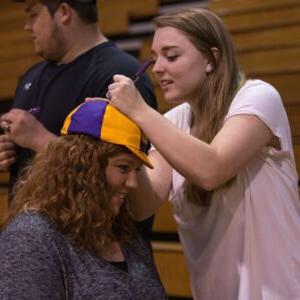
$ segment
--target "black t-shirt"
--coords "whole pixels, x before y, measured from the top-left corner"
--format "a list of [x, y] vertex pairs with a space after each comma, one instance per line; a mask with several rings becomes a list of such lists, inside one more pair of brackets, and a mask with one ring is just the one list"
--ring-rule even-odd
[[[71, 110], [84, 101], [86, 97], [105, 97], [108, 86], [111, 82], [114, 74], [123, 74], [130, 77], [134, 75], [139, 66], [138, 60], [117, 48], [112, 42], [108, 41], [93, 48], [81, 55], [71, 63], [67, 64], [58, 65], [54, 62], [44, 61], [36, 65], [29, 69], [22, 79], [16, 91], [15, 100], [12, 107], [26, 110], [36, 107], [40, 108], [39, 112], [35, 115], [40, 122], [50, 131], [59, 136], [61, 128], [66, 117]], [[10, 193], [22, 170], [34, 153], [30, 150], [19, 147], [17, 153], [17, 160], [11, 169], [11, 175], [9, 187]], [[156, 108], [156, 101], [151, 84], [146, 76], [142, 76], [137, 83], [137, 87], [149, 105]]]

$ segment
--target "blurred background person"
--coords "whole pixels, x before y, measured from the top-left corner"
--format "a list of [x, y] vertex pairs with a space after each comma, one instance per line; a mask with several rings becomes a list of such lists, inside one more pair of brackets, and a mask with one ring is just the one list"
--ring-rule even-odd
[[[0, 171], [10, 171], [9, 192], [11, 200], [13, 188], [22, 170], [35, 153], [58, 135], [67, 114], [71, 111], [87, 97], [95, 96], [104, 97], [114, 74], [118, 73], [133, 76], [139, 67], [139, 63], [135, 58], [120, 50], [102, 34], [98, 24], [98, 9], [95, 0], [20, 0], [16, 2], [24, 2], [27, 18], [24, 28], [31, 36], [36, 53], [45, 60], [30, 68], [25, 74], [17, 88], [12, 110], [2, 116], [1, 121], [7, 134], [0, 135]], [[142, 76], [136, 84], [145, 99], [151, 106], [156, 108], [156, 101], [150, 82], [146, 76]], [[146, 239], [150, 233], [153, 219], [151, 218], [147, 221], [139, 225]]]

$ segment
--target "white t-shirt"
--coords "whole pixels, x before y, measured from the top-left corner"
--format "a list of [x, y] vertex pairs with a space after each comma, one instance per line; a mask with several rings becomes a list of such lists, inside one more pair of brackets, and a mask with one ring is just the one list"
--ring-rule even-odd
[[[266, 147], [259, 153], [238, 173], [234, 182], [229, 186], [214, 192], [210, 207], [206, 208], [200, 207], [186, 201], [182, 187], [185, 179], [173, 169], [172, 178], [172, 189], [169, 197], [178, 227], [179, 234], [188, 263], [194, 299], [209, 300], [291, 300], [300, 299], [300, 205], [298, 191], [298, 182], [293, 153], [289, 123], [279, 95], [271, 85], [259, 80], [248, 80], [238, 93], [231, 104], [225, 120], [235, 115], [242, 114], [249, 114], [254, 115], [261, 119], [279, 139], [281, 147], [280, 151], [270, 147]], [[167, 112], [166, 117], [185, 132], [190, 133], [191, 110], [189, 105], [185, 103]]]

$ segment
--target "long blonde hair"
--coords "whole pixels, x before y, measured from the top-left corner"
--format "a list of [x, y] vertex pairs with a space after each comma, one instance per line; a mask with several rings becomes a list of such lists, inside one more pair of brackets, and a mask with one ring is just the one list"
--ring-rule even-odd
[[[171, 27], [175, 28], [183, 33], [199, 51], [208, 56], [213, 66], [213, 71], [207, 74], [206, 78], [203, 82], [199, 82], [198, 96], [195, 103], [193, 113], [193, 120], [194, 136], [210, 144], [213, 139], [221, 128], [226, 114], [232, 101], [234, 96], [243, 82], [243, 75], [240, 71], [237, 61], [233, 44], [229, 34], [222, 21], [216, 14], [204, 9], [188, 9], [181, 12], [168, 14], [157, 17], [154, 22], [157, 28], [166, 27]], [[209, 205], [212, 192], [209, 192], [186, 180], [185, 186], [185, 190], [188, 200], [203, 206]], [[216, 48], [219, 50], [218, 59], [213, 55], [212, 48]]]
[[70, 135], [61, 137], [52, 142], [34, 158], [32, 165], [27, 168], [23, 176], [17, 185], [16, 192], [9, 211], [1, 227], [3, 227], [16, 216], [26, 211], [34, 211], [48, 216], [71, 241], [95, 254], [100, 255], [102, 250], [110, 241], [117, 240], [122, 244], [129, 240], [134, 231], [133, 224], [126, 207], [122, 206], [119, 215], [115, 217], [110, 201], [111, 197], [106, 178], [105, 173], [109, 158], [121, 153], [130, 151], [123, 146], [103, 142], [84, 135]]

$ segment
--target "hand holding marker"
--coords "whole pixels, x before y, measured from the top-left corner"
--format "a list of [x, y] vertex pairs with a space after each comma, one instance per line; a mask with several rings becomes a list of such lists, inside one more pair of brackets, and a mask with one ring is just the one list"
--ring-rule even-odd
[[[146, 71], [151, 64], [153, 64], [153, 60], [151, 59], [147, 59], [138, 69], [137, 71], [131, 79], [132, 79], [135, 84], [139, 79]], [[111, 98], [110, 92], [108, 91], [106, 95], [106, 98], [110, 100]]]
[[[10, 124], [6, 121], [2, 121], [0, 125], [3, 130], [5, 134], [9, 133], [10, 129]], [[38, 107], [35, 107], [28, 109], [27, 112], [33, 114], [35, 114], [39, 112], [40, 108]]]
[[132, 78], [133, 82], [136, 83], [140, 77], [144, 74], [150, 65], [153, 64], [153, 60], [151, 59], [146, 60], [141, 66], [140, 66], [135, 74]]

